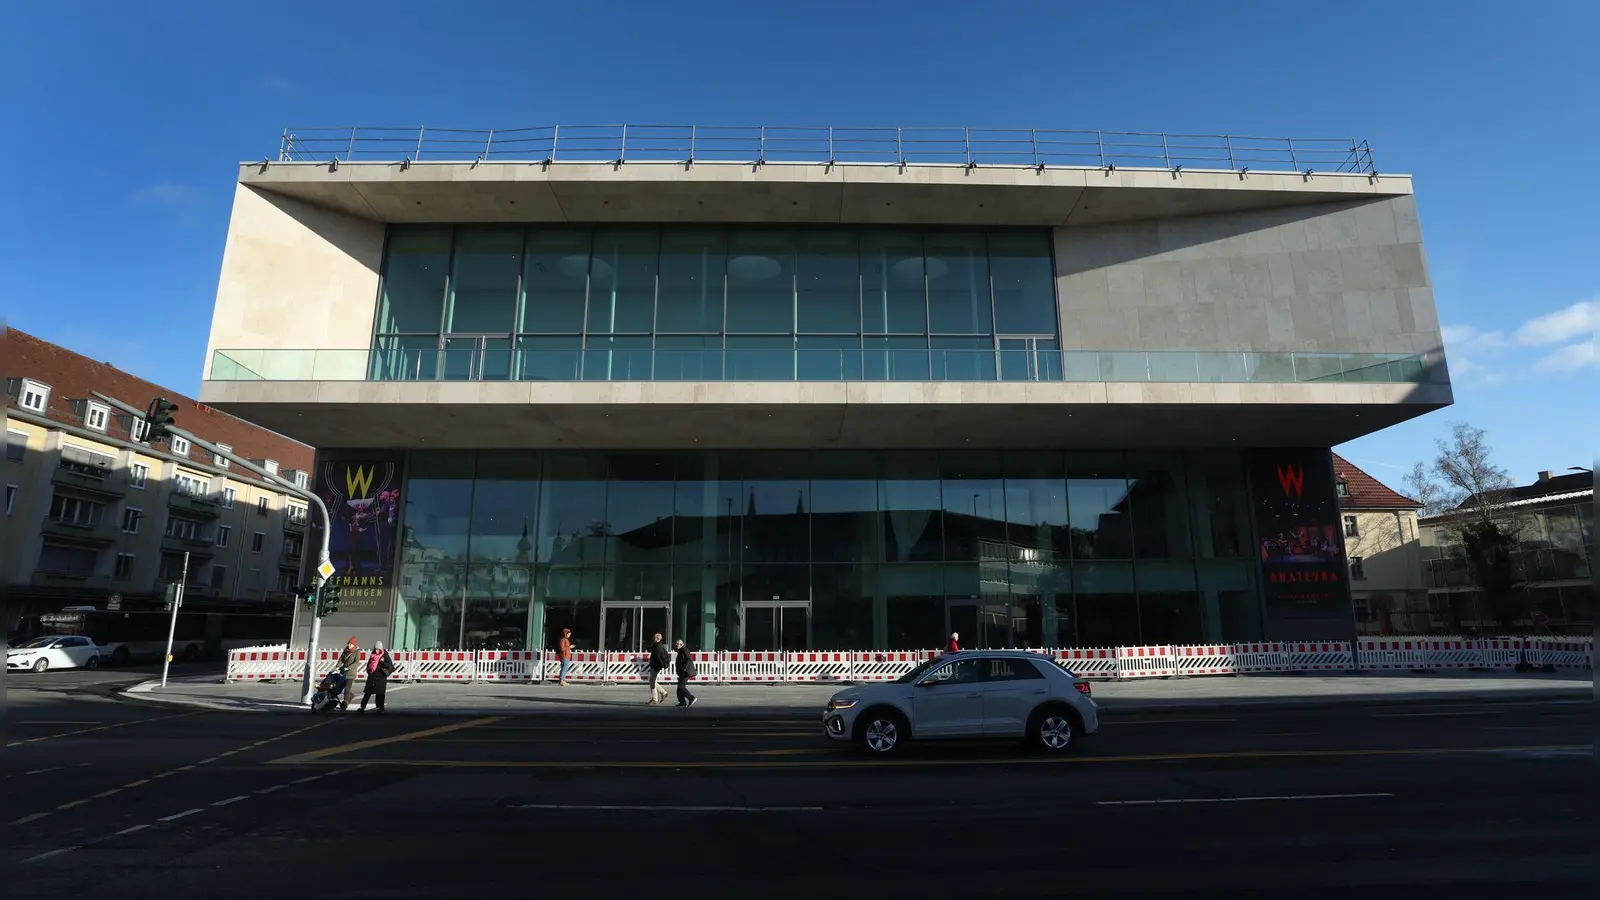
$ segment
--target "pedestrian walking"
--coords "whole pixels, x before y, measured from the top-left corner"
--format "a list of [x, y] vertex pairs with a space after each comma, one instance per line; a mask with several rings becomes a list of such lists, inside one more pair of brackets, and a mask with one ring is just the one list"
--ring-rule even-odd
[[395, 670], [395, 665], [391, 656], [381, 642], [376, 642], [368, 658], [366, 666], [367, 674], [363, 696], [357, 712], [365, 712], [369, 700], [375, 698], [376, 712], [381, 713], [385, 711], [385, 705], [387, 682]]
[[945, 648], [945, 653], [950, 654], [960, 653], [959, 638], [959, 633], [952, 632]]
[[690, 690], [689, 683], [697, 674], [693, 655], [686, 646], [684, 641], [680, 639], [675, 642], [675, 651], [676, 671], [678, 680], [677, 687], [677, 706], [686, 708], [693, 706], [697, 700], [696, 696]]
[[557, 652], [559, 663], [559, 685], [568, 686], [568, 677], [571, 666], [573, 653], [572, 638], [572, 628], [562, 628], [562, 634], [558, 644]]
[[357, 638], [352, 636], [348, 640], [338, 659], [338, 665], [340, 673], [345, 679], [345, 685], [340, 697], [339, 708], [342, 711], [346, 710], [352, 697], [355, 681], [361, 667], [361, 655]]
[[648, 662], [650, 673], [650, 683], [651, 697], [648, 705], [657, 705], [667, 697], [667, 691], [665, 686], [660, 684], [661, 675], [672, 663], [672, 654], [663, 641], [663, 636], [657, 632], [653, 637], [653, 642], [650, 649]]

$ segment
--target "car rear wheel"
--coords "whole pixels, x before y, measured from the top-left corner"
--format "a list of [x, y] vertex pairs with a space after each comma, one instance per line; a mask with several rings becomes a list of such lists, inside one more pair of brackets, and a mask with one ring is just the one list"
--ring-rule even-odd
[[43, 673], [47, 671], [49, 667], [48, 661], [44, 658], [40, 658], [33, 665], [32, 670], [36, 673]]
[[869, 710], [857, 725], [856, 735], [859, 746], [870, 755], [879, 757], [891, 755], [898, 750], [908, 736], [908, 729], [902, 717], [898, 714], [888, 710]]
[[1047, 753], [1062, 754], [1069, 752], [1074, 746], [1077, 729], [1076, 718], [1064, 707], [1047, 707], [1036, 712], [1031, 719], [1028, 731], [1028, 742], [1031, 748]]
[[90, 670], [94, 670], [99, 668], [101, 663], [100, 657], [97, 655], [95, 656], [91, 656], [87, 661], [85, 667]]

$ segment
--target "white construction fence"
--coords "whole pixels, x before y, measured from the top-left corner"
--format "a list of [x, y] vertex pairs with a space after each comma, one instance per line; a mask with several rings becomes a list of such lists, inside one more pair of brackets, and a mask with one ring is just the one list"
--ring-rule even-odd
[[[1506, 672], [1522, 665], [1566, 671], [1593, 671], [1593, 638], [1537, 637], [1476, 638], [1420, 636], [1363, 638], [1355, 642], [1303, 641], [1028, 650], [1053, 659], [1084, 678], [1110, 680], [1227, 675], [1387, 671], [1421, 672], [1457, 669]], [[738, 651], [694, 653], [698, 683], [831, 683], [891, 681], [941, 652], [932, 650], [909, 651]], [[561, 665], [553, 651], [425, 651], [393, 651], [396, 680], [415, 682], [544, 682], [558, 679]], [[277, 646], [230, 650], [226, 677], [229, 682], [267, 681], [299, 678], [305, 666], [306, 651]], [[574, 652], [566, 679], [586, 683], [635, 683], [649, 680], [645, 654]], [[316, 671], [322, 674], [336, 667], [338, 649], [320, 650]], [[670, 670], [663, 677], [670, 684], [676, 677]]]

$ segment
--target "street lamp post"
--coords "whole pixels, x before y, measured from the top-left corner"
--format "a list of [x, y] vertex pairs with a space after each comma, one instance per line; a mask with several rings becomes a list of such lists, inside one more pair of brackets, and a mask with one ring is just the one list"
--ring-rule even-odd
[[[288, 493], [306, 501], [315, 508], [322, 521], [321, 540], [315, 582], [319, 596], [333, 572], [330, 556], [331, 517], [323, 500], [313, 492], [301, 489], [292, 482], [253, 463], [169, 423], [164, 426], [164, 430], [238, 466], [283, 489]], [[303, 702], [309, 703], [315, 689], [314, 670], [317, 660], [320, 631], [319, 609], [314, 609], [303, 675]], [[139, 418], [144, 418], [148, 412], [97, 391], [92, 395], [113, 407]]]

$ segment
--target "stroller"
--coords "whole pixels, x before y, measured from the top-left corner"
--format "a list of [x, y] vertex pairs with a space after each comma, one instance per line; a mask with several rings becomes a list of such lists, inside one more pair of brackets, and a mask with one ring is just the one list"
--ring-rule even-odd
[[314, 714], [325, 711], [332, 707], [336, 707], [345, 689], [347, 679], [336, 670], [325, 676], [319, 683], [311, 701], [311, 710]]

